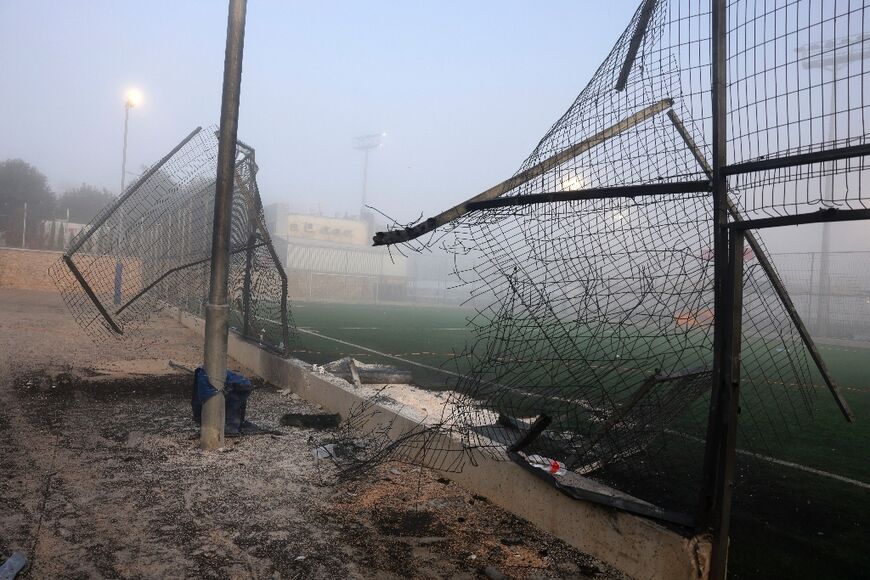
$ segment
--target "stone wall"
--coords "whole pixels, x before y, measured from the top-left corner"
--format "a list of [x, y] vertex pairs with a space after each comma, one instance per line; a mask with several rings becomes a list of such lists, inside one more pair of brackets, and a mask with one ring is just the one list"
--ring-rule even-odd
[[[58, 288], [49, 274], [49, 268], [60, 261], [63, 253], [59, 251], [47, 251], [0, 247], [0, 288], [58, 292]], [[116, 260], [114, 256], [78, 254], [73, 258], [79, 269], [93, 286], [97, 280], [104, 281], [102, 285], [96, 283], [94, 290], [101, 299], [111, 299], [113, 290], [112, 286]], [[123, 278], [122, 297], [125, 301], [141, 290], [143, 281], [139, 258], [124, 258], [123, 263]], [[65, 267], [64, 285], [70, 287], [78, 284]]]
[[0, 288], [6, 288], [47, 291], [57, 291], [56, 286], [48, 274], [49, 267], [58, 261], [62, 257], [62, 252], [18, 249], [12, 248], [0, 248]]

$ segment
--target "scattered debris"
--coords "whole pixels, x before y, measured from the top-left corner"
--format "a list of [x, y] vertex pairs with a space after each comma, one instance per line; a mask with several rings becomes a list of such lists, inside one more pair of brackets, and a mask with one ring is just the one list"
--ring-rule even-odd
[[559, 476], [565, 475], [567, 471], [566, 465], [563, 462], [536, 454], [526, 456], [526, 461], [532, 466], [542, 470], [552, 475]]
[[[22, 370], [0, 379], [0, 457], [13, 482], [4, 491], [0, 563], [14, 550], [32, 544], [46, 488], [46, 474], [63, 473], [63, 484], [51, 484], [36, 556], [25, 550], [31, 566], [30, 577], [185, 577], [336, 578], [359, 577], [420, 578], [475, 578], [481, 565], [492, 565], [511, 578], [576, 576], [577, 562], [588, 558], [525, 522], [511, 519], [494, 504], [469, 505], [470, 494], [455, 484], [445, 486], [435, 480], [436, 474], [396, 462], [381, 465], [364, 477], [329, 485], [336, 464], [361, 453], [371, 441], [363, 437], [328, 440], [335, 433], [278, 426], [287, 412], [318, 414], [315, 404], [293, 399], [258, 381], [248, 410], [263, 427], [282, 429], [284, 436], [228, 439], [222, 453], [200, 452], [189, 413], [192, 376], [180, 370], [167, 375], [132, 376], [113, 346], [84, 342], [74, 320], [59, 316], [64, 304], [58, 296], [0, 290], [0, 313], [9, 331], [0, 335], [0, 350]], [[149, 353], [165, 367], [168, 360], [195, 361], [202, 342], [168, 318], [165, 325], [148, 330], [161, 338]], [[108, 366], [111, 361], [120, 374], [85, 378], [82, 369]], [[32, 348], [44, 339], [44, 328], [53, 328], [53, 349]], [[515, 536], [526, 538], [525, 546], [505, 547], [498, 539]], [[551, 553], [546, 563], [536, 555], [544, 547]], [[311, 457], [319, 445], [326, 462]]]
[[320, 368], [353, 384], [359, 383], [364, 384], [411, 384], [413, 379], [411, 372], [387, 365], [381, 364], [369, 364], [361, 363], [350, 357], [346, 357], [329, 363]]
[[348, 365], [352, 378], [352, 382], [354, 386], [358, 388], [362, 385], [357, 366], [357, 362], [354, 358], [349, 358]]
[[187, 365], [169, 359], [168, 365], [172, 368], [185, 371], [191, 374], [195, 373], [195, 367]]
[[12, 580], [21, 573], [28, 567], [28, 560], [22, 551], [15, 551], [0, 567], [0, 580]]
[[312, 453], [316, 459], [325, 459], [332, 458], [336, 457], [335, 452], [335, 444], [328, 444], [313, 448]]

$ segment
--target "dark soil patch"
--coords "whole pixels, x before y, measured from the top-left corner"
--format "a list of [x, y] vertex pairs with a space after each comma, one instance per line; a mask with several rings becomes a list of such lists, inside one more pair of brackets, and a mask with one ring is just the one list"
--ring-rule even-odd
[[375, 510], [373, 519], [379, 530], [384, 534], [393, 536], [414, 537], [437, 536], [445, 532], [444, 526], [434, 518], [431, 512], [410, 510], [403, 511], [390, 509]]
[[92, 380], [78, 377], [68, 373], [50, 373], [42, 370], [37, 372], [20, 376], [15, 379], [15, 385], [18, 393], [46, 396], [62, 400], [72, 399], [77, 392], [97, 400], [111, 401], [127, 398], [149, 398], [177, 395], [189, 396], [193, 378], [187, 375], [173, 374], [153, 376], [112, 378], [112, 380]]
[[341, 419], [340, 414], [315, 414], [293, 413], [288, 413], [282, 417], [280, 423], [282, 426], [306, 428], [321, 429], [333, 429], [339, 426]]

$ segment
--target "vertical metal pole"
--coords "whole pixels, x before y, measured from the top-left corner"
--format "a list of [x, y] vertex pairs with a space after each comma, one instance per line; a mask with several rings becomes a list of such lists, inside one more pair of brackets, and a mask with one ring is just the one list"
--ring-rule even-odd
[[[240, 173], [236, 168], [235, 177], [240, 192], [245, 200], [245, 204], [247, 208], [247, 214], [248, 236], [246, 250], [245, 268], [243, 284], [242, 305], [243, 326], [242, 335], [251, 339], [250, 324], [251, 313], [252, 273], [253, 269], [254, 247], [257, 243], [257, 225], [260, 217], [257, 205], [254, 197], [246, 186]], [[249, 160], [252, 165], [253, 160]]]
[[734, 230], [731, 234], [725, 285], [728, 289], [726, 300], [728, 308], [724, 321], [727, 325], [728, 340], [726, 358], [722, 367], [723, 383], [719, 392], [718, 436], [716, 443], [718, 450], [717, 470], [714, 489], [714, 504], [716, 511], [712, 522], [713, 540], [710, 580], [722, 580], [726, 579], [730, 531], [730, 517], [733, 493], [733, 485], [736, 461], [736, 440], [739, 405], [743, 288], [743, 259], [745, 232]]
[[124, 193], [125, 186], [127, 153], [128, 131], [129, 112], [131, 107], [130, 101], [129, 100], [125, 102], [124, 134], [123, 142], [122, 159], [122, 172], [121, 177], [120, 196]]
[[[123, 209], [119, 209], [119, 224], [116, 239], [118, 243], [114, 280], [114, 292], [113, 301], [116, 306], [121, 304], [122, 298], [123, 270], [123, 264], [121, 260], [121, 242], [123, 234], [122, 230], [124, 221]], [[125, 103], [124, 135], [123, 140], [121, 183], [119, 197], [123, 196], [125, 188], [128, 133], [129, 112], [132, 105], [128, 99]]]
[[362, 189], [362, 202], [360, 210], [360, 219], [366, 223], [366, 236], [368, 237], [373, 234], [373, 219], [366, 207], [367, 201], [367, 178], [370, 147], [369, 148], [364, 149], [364, 165]]
[[820, 259], [820, 271], [818, 283], [819, 288], [818, 292], [819, 294], [817, 306], [818, 309], [816, 327], [816, 332], [818, 336], [825, 337], [832, 337], [830, 318], [831, 291], [830, 268], [830, 259], [829, 254], [830, 252], [831, 222], [824, 222], [823, 225], [821, 250]]
[[26, 247], [26, 231], [27, 209], [27, 202], [24, 202], [23, 215], [22, 243], [21, 247], [24, 248]]
[[724, 580], [727, 568], [731, 498], [735, 452], [737, 408], [737, 391], [739, 384], [740, 329], [742, 318], [742, 275], [743, 235], [735, 232], [729, 253], [727, 178], [723, 171], [727, 162], [727, 0], [711, 0], [711, 25], [712, 73], [711, 99], [712, 109], [712, 167], [714, 267], [714, 330], [712, 387], [703, 472], [699, 526], [713, 534], [710, 576], [711, 580]]
[[257, 242], [257, 237], [253, 230], [255, 226], [252, 222], [249, 222], [252, 231], [249, 235], [247, 243], [246, 254], [245, 270], [243, 286], [243, 336], [251, 338], [250, 326], [251, 304], [252, 278], [253, 260], [254, 246]]
[[[818, 313], [816, 331], [822, 337], [831, 337], [830, 318], [830, 257], [831, 222], [823, 222], [822, 227], [822, 239], [820, 261]], [[839, 65], [835, 62], [832, 66], [833, 77], [830, 108], [830, 123], [828, 129], [828, 142], [834, 142], [836, 137], [837, 88]], [[822, 201], [822, 207], [834, 207], [834, 173], [826, 180], [825, 197]]]
[[813, 311], [813, 294], [815, 290], [814, 278], [815, 278], [814, 272], [815, 264], [815, 252], [810, 254], [811, 259], [810, 268], [810, 274], [808, 286], [808, 296], [807, 319], [812, 325]]
[[227, 301], [228, 274], [235, 164], [246, 7], [246, 0], [230, 0], [229, 4], [219, 139], [218, 161], [214, 213], [209, 296], [206, 312], [204, 351], [204, 367], [211, 384], [219, 391], [203, 403], [200, 439], [202, 449], [216, 449], [224, 444], [225, 411], [223, 390], [225, 382], [229, 307]]
[[365, 207], [367, 202], [367, 173], [369, 154], [370, 149], [366, 148], [364, 151], [364, 168], [363, 172], [362, 193], [362, 210], [360, 211], [365, 211]]

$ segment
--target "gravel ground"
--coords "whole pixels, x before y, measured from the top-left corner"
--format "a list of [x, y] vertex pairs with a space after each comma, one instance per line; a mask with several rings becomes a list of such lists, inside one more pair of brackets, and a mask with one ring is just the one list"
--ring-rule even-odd
[[285, 413], [321, 413], [316, 406], [266, 384], [258, 383], [248, 408], [248, 417], [273, 433], [230, 439], [220, 452], [204, 453], [197, 446], [195, 426], [189, 418], [190, 375], [168, 368], [168, 359], [197, 364], [201, 339], [166, 317], [148, 329], [144, 346], [95, 345], [78, 329], [56, 294], [3, 290], [0, 294], [0, 558], [22, 549], [31, 561], [30, 578], [333, 578], [337, 577], [400, 578], [558, 577], [567, 578], [622, 578], [613, 570], [429, 471], [398, 464], [382, 465], [363, 481], [334, 485], [334, 465], [314, 459], [310, 447], [329, 433], [279, 424]]

